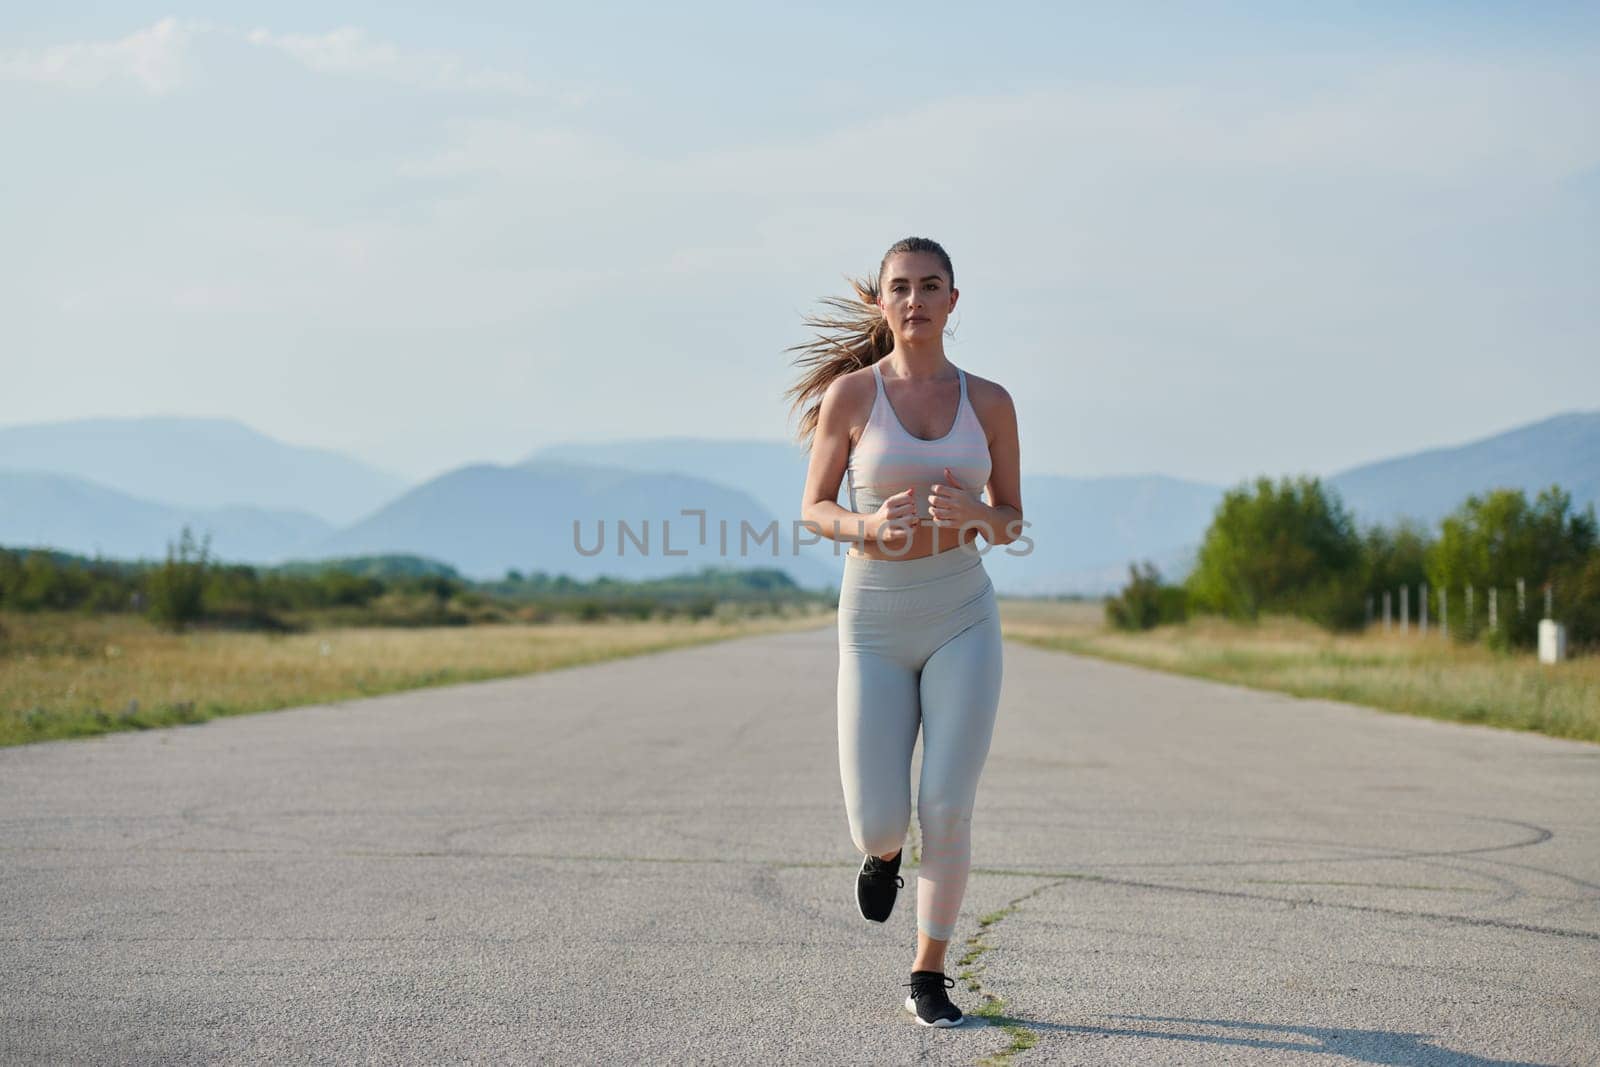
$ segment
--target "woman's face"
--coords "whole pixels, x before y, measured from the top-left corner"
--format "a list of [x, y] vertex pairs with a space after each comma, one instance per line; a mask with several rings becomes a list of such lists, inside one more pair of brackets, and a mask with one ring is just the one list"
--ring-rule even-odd
[[958, 291], [952, 287], [938, 256], [928, 252], [903, 252], [893, 254], [885, 264], [881, 280], [879, 306], [898, 342], [924, 342], [941, 337], [958, 297]]

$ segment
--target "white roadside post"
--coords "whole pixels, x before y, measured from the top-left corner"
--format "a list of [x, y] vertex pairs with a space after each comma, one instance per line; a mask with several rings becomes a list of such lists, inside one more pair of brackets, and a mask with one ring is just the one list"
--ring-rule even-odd
[[1548, 583], [1545, 588], [1545, 617], [1539, 622], [1538, 637], [1538, 651], [1540, 663], [1553, 664], [1566, 659], [1566, 628], [1552, 618], [1552, 587]]

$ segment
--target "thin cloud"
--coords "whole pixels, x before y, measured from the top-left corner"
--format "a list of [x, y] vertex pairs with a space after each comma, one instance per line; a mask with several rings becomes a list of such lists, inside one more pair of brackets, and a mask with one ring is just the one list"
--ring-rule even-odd
[[343, 27], [320, 35], [276, 34], [258, 27], [246, 36], [252, 44], [281, 52], [314, 72], [339, 76], [378, 79], [430, 90], [500, 93], [529, 96], [557, 95], [519, 73], [473, 67], [454, 54], [404, 50], [391, 43], [374, 39], [359, 27]]
[[593, 95], [588, 91], [539, 84], [521, 73], [479, 67], [453, 53], [409, 50], [371, 36], [361, 27], [344, 27], [320, 34], [276, 33], [263, 27], [245, 31], [167, 17], [116, 40], [72, 42], [36, 49], [0, 53], [0, 79], [77, 89], [91, 89], [119, 81], [131, 81], [152, 95], [165, 95], [186, 84], [187, 60], [193, 45], [203, 34], [220, 34], [283, 54], [307, 70], [332, 76], [378, 80], [434, 91], [497, 94], [543, 98], [567, 105], [581, 105]]
[[68, 43], [31, 51], [17, 51], [0, 55], [0, 79], [79, 89], [96, 88], [111, 81], [130, 80], [151, 95], [163, 95], [179, 87], [186, 77], [186, 57], [192, 41], [202, 29], [200, 24], [168, 17], [117, 40]]
[[[869, 159], [895, 142], [940, 144], [940, 156], [918, 178], [919, 195], [939, 204], [959, 189], [1070, 190], [1086, 195], [1123, 197], [1129, 180], [1145, 179], [1174, 196], [1190, 181], [1264, 183], [1303, 180], [1359, 182], [1369, 188], [1413, 189], [1463, 185], [1534, 190], [1600, 167], [1600, 132], [1585, 105], [1600, 89], [1600, 77], [1582, 70], [1418, 58], [1328, 75], [1314, 92], [1285, 90], [1270, 100], [1242, 92], [1186, 86], [1071, 85], [1006, 94], [951, 97], [887, 116], [864, 118], [806, 137], [687, 153], [652, 154], [583, 127], [498, 117], [450, 120], [444, 143], [400, 165], [405, 177], [474, 179], [509, 186], [515, 202], [524, 202], [531, 188], [565, 194], [615, 213], [631, 203], [658, 204], [663, 195], [711, 193], [778, 209], [798, 196], [814, 211], [821, 197], [856, 203], [870, 190], [860, 170], [839, 161]], [[726, 209], [693, 221], [702, 230], [726, 215]], [[1092, 151], [1063, 150], [1063, 146], [1092, 146]]]

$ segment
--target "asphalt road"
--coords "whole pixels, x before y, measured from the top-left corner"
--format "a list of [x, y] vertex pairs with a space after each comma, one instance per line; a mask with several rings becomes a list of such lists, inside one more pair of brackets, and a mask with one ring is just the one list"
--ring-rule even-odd
[[[866, 924], [853, 909], [854, 856], [839, 790], [834, 728], [835, 632], [825, 629], [729, 642], [536, 675], [0, 752], [0, 1063], [350, 1062], [971, 1063], [1033, 1040], [1011, 1063], [1503, 1064], [1600, 1063], [1600, 747], [1232, 688], [1008, 644], [1000, 720], [974, 816], [974, 870], [951, 963], [979, 937], [976, 981], [1004, 1002], [1009, 1024], [920, 1029], [901, 1008], [914, 931], [914, 871], [888, 926]], [[983, 999], [963, 983], [952, 994], [970, 1013]]]

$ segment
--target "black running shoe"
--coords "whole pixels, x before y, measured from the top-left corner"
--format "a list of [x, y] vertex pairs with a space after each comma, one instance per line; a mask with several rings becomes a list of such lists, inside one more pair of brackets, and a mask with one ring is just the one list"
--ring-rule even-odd
[[910, 983], [903, 983], [911, 988], [903, 1006], [913, 1013], [921, 1026], [953, 1027], [963, 1024], [964, 1016], [948, 997], [946, 993], [946, 988], [954, 988], [956, 982], [941, 972], [927, 971], [912, 971]]
[[897, 894], [897, 889], [904, 886], [904, 880], [898, 873], [903, 855], [903, 848], [892, 859], [886, 861], [872, 855], [866, 855], [856, 881], [856, 895], [860, 913], [868, 920], [881, 923], [886, 921], [892, 910]]

